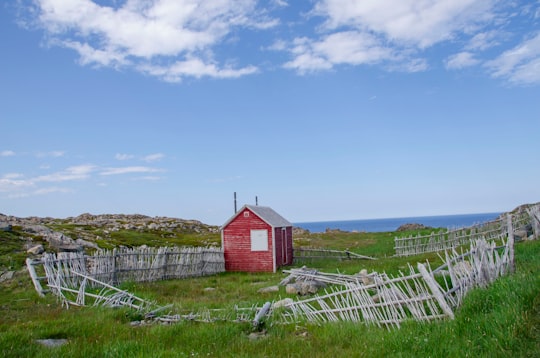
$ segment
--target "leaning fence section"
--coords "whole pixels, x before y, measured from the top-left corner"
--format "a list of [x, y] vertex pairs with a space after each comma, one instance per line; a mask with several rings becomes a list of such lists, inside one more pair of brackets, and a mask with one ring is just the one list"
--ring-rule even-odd
[[[216, 274], [225, 271], [223, 251], [219, 248], [185, 247], [164, 247], [158, 248], [140, 247], [138, 248], [123, 248], [106, 251], [99, 251], [90, 256], [80, 253], [63, 252], [58, 254], [50, 253], [46, 254], [39, 260], [27, 260], [28, 271], [34, 274], [33, 280], [37, 290], [44, 292], [40, 281], [46, 280], [49, 287], [53, 284], [57, 286], [70, 287], [80, 287], [82, 278], [81, 274], [92, 279], [111, 284], [117, 284], [128, 281], [137, 282], [143, 282], [179, 278], [188, 278]], [[36, 269], [40, 265], [45, 276], [38, 276]], [[92, 286], [94, 281], [90, 280], [87, 285]]]
[[500, 240], [508, 236], [510, 230], [517, 230], [521, 232], [529, 233], [537, 237], [540, 235], [540, 224], [539, 205], [534, 205], [528, 208], [522, 208], [514, 213], [508, 213], [495, 220], [475, 225], [470, 227], [451, 230], [444, 230], [427, 235], [423, 235], [404, 237], [395, 237], [394, 242], [395, 256], [408, 256], [432, 252], [440, 252], [468, 244], [478, 239], [493, 240], [495, 241]]
[[445, 264], [433, 271], [428, 264], [418, 263], [416, 270], [410, 264], [407, 274], [401, 273], [396, 277], [391, 277], [385, 274], [371, 274], [369, 282], [347, 278], [337, 282], [333, 277], [334, 285], [323, 294], [311, 298], [294, 301], [286, 306], [287, 310], [280, 317], [284, 322], [293, 323], [304, 320], [317, 323], [337, 321], [350, 321], [389, 327], [399, 327], [406, 320], [427, 321], [454, 317], [454, 311], [460, 305], [465, 294], [472, 289], [479, 286], [483, 287], [510, 270], [513, 263], [513, 241], [511, 236], [504, 245], [498, 246], [483, 239], [477, 240], [471, 244], [470, 251], [464, 254], [459, 254], [454, 250], [445, 255]]

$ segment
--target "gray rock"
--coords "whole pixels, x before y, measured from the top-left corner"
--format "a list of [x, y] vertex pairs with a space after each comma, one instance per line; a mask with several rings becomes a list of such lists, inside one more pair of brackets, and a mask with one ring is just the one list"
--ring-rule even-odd
[[39, 244], [37, 245], [36, 245], [27, 250], [27, 253], [30, 254], [37, 255], [41, 254], [45, 251], [43, 245]]
[[78, 245], [88, 248], [99, 249], [99, 247], [96, 243], [92, 242], [82, 239], [79, 238], [74, 242]]
[[285, 288], [286, 293], [289, 294], [298, 294], [299, 292], [299, 286], [298, 288], [297, 284], [287, 284]]
[[370, 285], [374, 284], [374, 280], [372, 276], [369, 275], [367, 269], [363, 269], [355, 276], [358, 276], [363, 285]]
[[35, 341], [35, 342], [40, 344], [46, 347], [53, 348], [58, 347], [64, 345], [68, 343], [68, 340], [66, 339], [39, 339]]
[[294, 284], [288, 284], [286, 287], [286, 293], [291, 294], [305, 295], [317, 293], [320, 287], [324, 287], [325, 285], [323, 283], [315, 281], [301, 281], [303, 282], [298, 282]]
[[268, 337], [267, 336], [267, 334], [266, 330], [264, 330], [260, 332], [253, 332], [248, 335], [248, 339], [253, 340], [257, 340]]
[[52, 233], [53, 231], [45, 226], [43, 225], [32, 224], [28, 224], [23, 226], [23, 231], [36, 234], [43, 235], [48, 235]]
[[2, 282], [10, 280], [14, 277], [15, 272], [13, 271], [7, 271], [0, 274], [0, 282]]
[[294, 301], [292, 298], [286, 298], [279, 301], [273, 303], [272, 308], [275, 309], [288, 306], [289, 305], [295, 302]]
[[268, 286], [270, 287], [265, 287], [258, 290], [257, 292], [260, 293], [270, 293], [279, 292], [279, 286]]

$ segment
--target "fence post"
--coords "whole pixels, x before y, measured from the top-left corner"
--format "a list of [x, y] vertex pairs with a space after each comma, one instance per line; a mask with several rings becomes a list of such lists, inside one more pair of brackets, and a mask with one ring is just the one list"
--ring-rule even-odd
[[112, 259], [112, 282], [115, 284], [117, 284], [117, 277], [116, 273], [117, 263], [116, 261], [117, 257], [117, 249], [115, 248], [113, 248]]
[[164, 255], [163, 264], [162, 269], [163, 267], [161, 280], [164, 280], [168, 278], [167, 274], [168, 266], [167, 268], [168, 262], [168, 257], [169, 253], [167, 249], [166, 248], [162, 254]]
[[433, 295], [439, 304], [439, 305], [443, 311], [450, 319], [454, 319], [454, 314], [451, 308], [446, 301], [446, 300], [437, 283], [432, 276], [427, 270], [423, 264], [418, 263], [418, 268], [424, 280], [432, 292]]
[[26, 260], [26, 264], [28, 271], [33, 283], [35, 288], [39, 295], [39, 296], [43, 297], [44, 295], [44, 291], [40, 283], [34, 267], [34, 262], [32, 259], [28, 258]]
[[512, 215], [511, 213], [507, 213], [507, 224], [508, 236], [508, 240], [507, 244], [509, 248], [509, 269], [510, 273], [514, 273], [515, 269], [514, 264], [514, 233], [512, 221]]

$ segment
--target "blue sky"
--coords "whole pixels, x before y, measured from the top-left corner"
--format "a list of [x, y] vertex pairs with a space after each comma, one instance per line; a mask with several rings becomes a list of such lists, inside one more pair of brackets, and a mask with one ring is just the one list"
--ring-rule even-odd
[[239, 205], [256, 201], [272, 207], [292, 222], [509, 211], [519, 204], [540, 201], [540, 1], [479, 0], [327, 0], [297, 1], [273, 0], [160, 0], [153, 1], [21, 0], [2, 2], [0, 14], [0, 212], [8, 215], [67, 217], [85, 213], [128, 213], [196, 219], [211, 224], [223, 224], [233, 213], [233, 192], [237, 192]]

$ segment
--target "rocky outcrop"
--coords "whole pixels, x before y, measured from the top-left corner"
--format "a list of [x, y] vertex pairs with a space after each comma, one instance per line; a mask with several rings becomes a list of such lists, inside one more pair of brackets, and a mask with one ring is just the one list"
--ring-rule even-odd
[[40, 235], [52, 234], [52, 230], [48, 226], [60, 225], [87, 226], [113, 231], [126, 230], [154, 230], [158, 231], [179, 230], [186, 232], [199, 233], [215, 233], [219, 232], [219, 227], [205, 224], [199, 221], [164, 217], [153, 217], [137, 214], [128, 215], [126, 214], [110, 214], [94, 215], [86, 213], [75, 217], [69, 217], [65, 219], [56, 219], [48, 217], [43, 218], [35, 217], [20, 218], [13, 216], [7, 216], [0, 213], [0, 221], [3, 227], [14, 226], [21, 227], [24, 232]]
[[0, 229], [7, 231], [16, 230], [22, 239], [27, 241], [26, 246], [30, 254], [39, 255], [41, 250], [35, 246], [49, 244], [43, 249], [59, 251], [82, 251], [86, 248], [95, 249], [99, 248], [95, 241], [104, 237], [108, 237], [111, 233], [123, 230], [131, 230], [141, 232], [157, 232], [163, 236], [175, 232], [200, 234], [219, 233], [219, 227], [204, 224], [199, 221], [164, 217], [153, 217], [137, 214], [130, 215], [122, 214], [112, 214], [94, 215], [86, 213], [75, 217], [70, 217], [63, 219], [32, 217], [22, 218], [0, 214]]
[[408, 223], [406, 224], [400, 225], [396, 231], [400, 232], [401, 231], [419, 230], [426, 229], [432, 229], [431, 227], [423, 225], [424, 224], [414, 223]]

